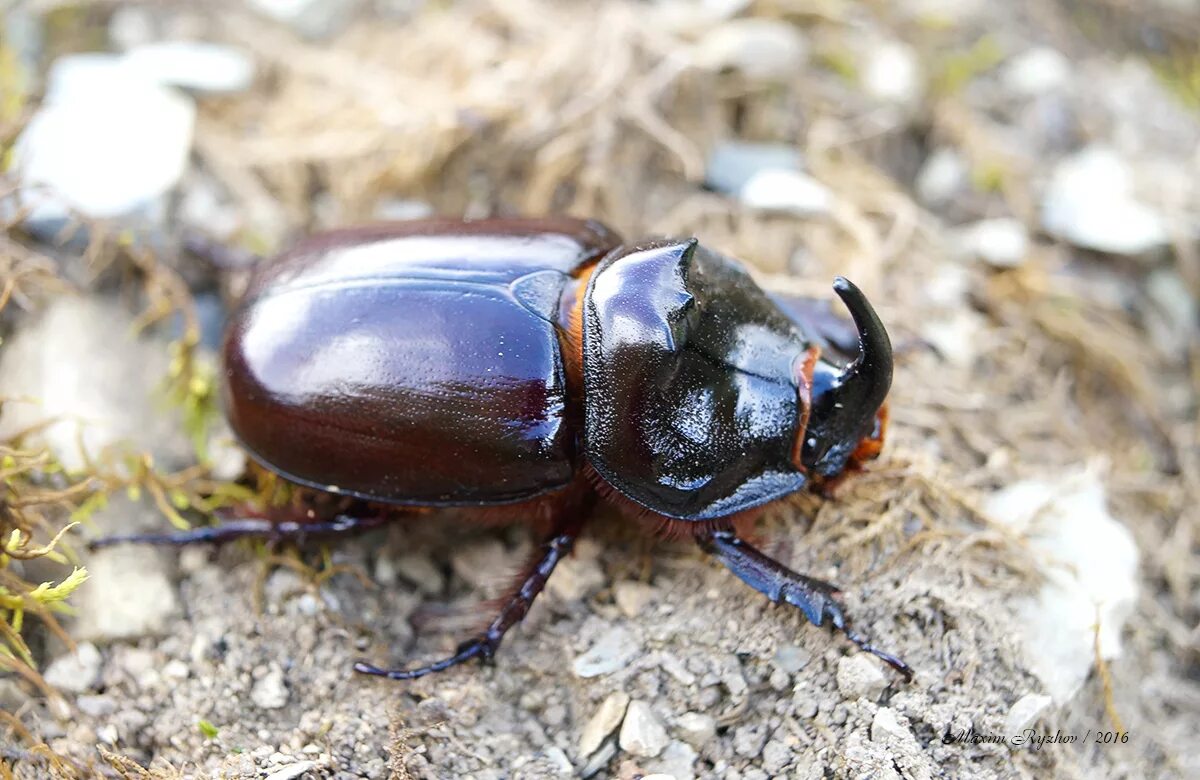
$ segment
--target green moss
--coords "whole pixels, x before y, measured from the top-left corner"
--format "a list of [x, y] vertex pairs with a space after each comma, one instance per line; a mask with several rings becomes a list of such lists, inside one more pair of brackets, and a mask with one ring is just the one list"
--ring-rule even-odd
[[1005, 54], [998, 42], [992, 36], [984, 35], [970, 49], [953, 53], [942, 60], [934, 82], [934, 89], [938, 94], [947, 95], [957, 94], [975, 77], [990, 70], [1003, 61]]

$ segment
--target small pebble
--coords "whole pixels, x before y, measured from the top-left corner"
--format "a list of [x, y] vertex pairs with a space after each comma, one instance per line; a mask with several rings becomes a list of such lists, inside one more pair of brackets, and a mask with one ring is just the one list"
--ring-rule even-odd
[[848, 699], [852, 700], [860, 698], [876, 699], [886, 687], [886, 678], [878, 663], [872, 658], [863, 654], [852, 654], [841, 658], [838, 664], [836, 678], [839, 691]]
[[790, 675], [795, 674], [805, 668], [811, 660], [811, 653], [803, 648], [793, 645], [783, 645], [778, 648], [773, 659], [776, 666], [784, 672]]
[[793, 752], [781, 739], [772, 739], [762, 748], [762, 765], [764, 770], [773, 776], [778, 775], [792, 762]]
[[661, 774], [677, 778], [677, 780], [695, 780], [694, 766], [698, 756], [696, 751], [688, 744], [678, 741], [673, 741], [667, 746], [659, 757], [655, 760], [648, 762], [648, 767]]
[[980, 260], [994, 267], [1009, 268], [1019, 266], [1027, 255], [1029, 244], [1028, 232], [1021, 221], [1011, 218], [994, 218], [979, 221], [961, 228], [957, 233], [955, 241], [958, 250], [962, 255]]
[[162, 673], [163, 677], [169, 680], [178, 681], [186, 679], [190, 676], [190, 669], [186, 663], [178, 659], [171, 659], [163, 668]]
[[480, 539], [456, 549], [451, 556], [451, 565], [455, 574], [476, 588], [498, 595], [505, 583], [500, 582], [497, 573], [506, 570], [510, 565], [510, 554], [499, 539]]
[[1052, 698], [1048, 695], [1029, 693], [1017, 700], [1010, 709], [1006, 717], [1003, 735], [1011, 737], [1020, 734], [1033, 725], [1041, 715], [1052, 703]]
[[630, 698], [626, 693], [618, 691], [611, 694], [603, 701], [598, 709], [584, 726], [579, 742], [579, 754], [580, 758], [586, 758], [599, 749], [602, 743], [620, 724], [625, 715]]
[[553, 576], [546, 585], [546, 589], [557, 598], [569, 603], [581, 600], [604, 585], [607, 580], [598, 560], [599, 549], [593, 540], [581, 540], [576, 547], [575, 555], [563, 560], [556, 568]]
[[917, 175], [914, 186], [918, 198], [924, 205], [933, 207], [944, 205], [965, 189], [969, 182], [969, 167], [958, 151], [944, 147], [936, 149], [926, 158]]
[[920, 99], [923, 89], [921, 70], [915, 50], [909, 45], [896, 41], [890, 41], [872, 48], [868, 54], [862, 77], [863, 87], [868, 94], [882, 101], [899, 105], [911, 105]]
[[676, 718], [676, 731], [681, 737], [694, 747], [700, 748], [714, 737], [717, 725], [715, 718], [706, 714], [695, 712], [687, 712]]
[[778, 20], [755, 18], [744, 18], [729, 21], [714, 28], [698, 42], [696, 49], [699, 64], [717, 70], [736, 70], [751, 80], [768, 81], [791, 79], [801, 69], [806, 59], [807, 47], [804, 39], [795, 26]]
[[739, 755], [746, 757], [756, 757], [760, 755], [766, 740], [767, 734], [766, 726], [761, 723], [756, 723], [739, 726], [733, 731], [733, 743], [734, 751]]
[[81, 693], [92, 689], [99, 681], [102, 663], [102, 657], [95, 645], [89, 642], [79, 642], [76, 647], [76, 651], [60, 657], [51, 663], [43, 674], [45, 681], [55, 688], [66, 693]]
[[876, 712], [871, 724], [871, 740], [875, 742], [887, 742], [891, 740], [898, 740], [912, 737], [908, 727], [902, 724], [895, 710], [883, 706]]
[[385, 199], [378, 202], [373, 211], [373, 217], [378, 220], [395, 221], [401, 221], [423, 219], [434, 215], [434, 210], [432, 206], [424, 201], [403, 199]]
[[1133, 195], [1133, 174], [1129, 164], [1109, 148], [1093, 145], [1059, 163], [1054, 169], [1042, 200], [1041, 213], [1042, 226], [1051, 235], [1083, 248], [1119, 255], [1138, 255], [1168, 244], [1169, 237], [1165, 222], [1157, 212], [1136, 200]]
[[307, 772], [316, 769], [318, 765], [316, 761], [306, 760], [286, 765], [281, 769], [275, 771], [267, 775], [265, 780], [293, 780], [300, 777]]
[[827, 214], [832, 206], [833, 198], [828, 188], [803, 172], [783, 169], [768, 169], [757, 173], [745, 184], [740, 193], [740, 198], [746, 205], [760, 210], [786, 213], [798, 216], [815, 216]]
[[573, 669], [577, 676], [588, 678], [611, 673], [624, 667], [641, 652], [641, 642], [632, 632], [622, 627], [615, 627], [603, 636], [586, 652], [575, 659]]
[[259, 12], [288, 25], [299, 34], [309, 39], [318, 40], [326, 39], [340, 32], [350, 21], [354, 12], [361, 3], [357, 0], [249, 0], [249, 4]]
[[135, 46], [127, 51], [124, 60], [125, 65], [150, 80], [166, 85], [204, 93], [227, 94], [243, 91], [250, 86], [254, 78], [255, 66], [253, 59], [245, 52], [226, 45], [192, 41], [165, 41]]
[[[12, 151], [12, 168], [23, 177], [32, 221], [51, 221], [68, 216], [70, 206], [91, 217], [104, 218], [126, 216], [147, 208], [174, 187], [185, 170], [192, 141], [196, 107], [188, 97], [143, 78], [121, 64], [118, 56], [91, 54], [60, 58], [48, 79], [48, 93], [41, 106], [25, 126]], [[34, 197], [33, 185], [44, 185], [50, 193]]]
[[96, 729], [96, 735], [98, 740], [110, 746], [115, 746], [119, 738], [119, 734], [116, 726], [112, 724], [104, 724]]
[[756, 174], [768, 170], [800, 170], [802, 163], [801, 154], [795, 146], [781, 144], [748, 143], [737, 141], [725, 141], [715, 145], [709, 155], [706, 166], [705, 182], [708, 187], [716, 191], [736, 196]]
[[617, 746], [614, 741], [610, 740], [604, 742], [599, 750], [593, 754], [589, 760], [579, 769], [579, 777], [586, 779], [591, 777], [606, 767], [617, 753]]
[[94, 718], [102, 718], [113, 714], [117, 709], [117, 705], [114, 699], [108, 696], [100, 695], [82, 695], [76, 698], [76, 705], [80, 712]]
[[[393, 559], [389, 559], [399, 577], [416, 587], [421, 592], [430, 595], [440, 594], [445, 588], [445, 579], [442, 572], [427, 555], [415, 553], [398, 556]], [[378, 567], [384, 565], [384, 556], [377, 564], [377, 579], [383, 573]]]
[[255, 682], [250, 694], [252, 702], [261, 709], [279, 709], [286, 705], [289, 697], [289, 692], [284, 681], [283, 672], [277, 667], [272, 667], [266, 674]]
[[1056, 50], [1048, 47], [1037, 47], [1024, 52], [1011, 60], [1004, 68], [1001, 76], [1004, 86], [1015, 94], [1032, 97], [1050, 92], [1065, 86], [1071, 78], [1071, 65], [1065, 56]]
[[655, 590], [652, 586], [634, 581], [627, 580], [616, 583], [613, 592], [615, 602], [618, 608], [626, 617], [635, 618], [641, 616], [655, 595]]
[[619, 736], [619, 744], [621, 749], [639, 757], [653, 757], [659, 755], [669, 742], [666, 731], [647, 702], [634, 700], [628, 706]]

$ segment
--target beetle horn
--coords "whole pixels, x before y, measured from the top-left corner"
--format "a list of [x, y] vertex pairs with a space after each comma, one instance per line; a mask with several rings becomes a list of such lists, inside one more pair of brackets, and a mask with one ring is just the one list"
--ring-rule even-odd
[[840, 471], [860, 440], [871, 433], [877, 412], [884, 402], [890, 389], [893, 375], [893, 359], [890, 339], [876, 312], [858, 287], [842, 276], [835, 279], [833, 287], [852, 315], [859, 337], [859, 353], [852, 361], [814, 388], [813, 405], [805, 443], [805, 463], [823, 476], [830, 476]]

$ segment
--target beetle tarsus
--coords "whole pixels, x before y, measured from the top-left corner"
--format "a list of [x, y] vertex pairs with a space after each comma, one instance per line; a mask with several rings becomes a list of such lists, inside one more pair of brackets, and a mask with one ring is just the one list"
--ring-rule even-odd
[[164, 533], [146, 533], [106, 536], [88, 543], [89, 550], [94, 550], [121, 544], [143, 544], [163, 546], [182, 546], [192, 544], [222, 544], [244, 538], [260, 538], [272, 541], [301, 541], [312, 536], [326, 536], [356, 533], [376, 528], [388, 520], [387, 515], [360, 516], [338, 515], [329, 520], [306, 522], [247, 517], [225, 519], [220, 524]]
[[384, 669], [362, 661], [355, 663], [354, 670], [359, 673], [385, 677], [392, 680], [411, 680], [448, 669], [459, 664], [478, 658], [485, 663], [491, 660], [508, 630], [522, 620], [545, 585], [556, 566], [572, 549], [579, 530], [577, 525], [556, 534], [543, 544], [540, 554], [514, 593], [506, 600], [501, 610], [480, 636], [460, 644], [454, 655], [425, 666], [412, 669]]
[[820, 627], [828, 619], [831, 625], [845, 634], [850, 641], [862, 650], [876, 656], [900, 673], [907, 681], [911, 681], [913, 674], [912, 669], [896, 656], [876, 648], [864, 637], [852, 629], [846, 617], [844, 609], [836, 597], [839, 592], [837, 587], [829, 583], [799, 574], [761, 552], [737, 536], [732, 530], [714, 530], [696, 538], [702, 549], [712, 555], [743, 581], [776, 603], [783, 601], [800, 609], [811, 623]]

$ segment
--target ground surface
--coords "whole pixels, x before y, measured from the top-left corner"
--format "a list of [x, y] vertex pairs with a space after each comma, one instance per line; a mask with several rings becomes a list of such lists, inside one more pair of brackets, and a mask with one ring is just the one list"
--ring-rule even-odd
[[[444, 214], [561, 212], [601, 218], [626, 235], [687, 234], [747, 261], [766, 287], [823, 296], [835, 272], [852, 277], [876, 302], [899, 353], [885, 454], [829, 501], [806, 495], [770, 511], [760, 530], [769, 547], [798, 570], [839, 582], [858, 625], [918, 671], [912, 685], [792, 610], [772, 607], [686, 544], [649, 541], [635, 524], [604, 510], [494, 664], [398, 685], [351, 674], [354, 659], [399, 663], [452, 651], [532, 545], [521, 529], [467, 530], [438, 514], [342, 543], [272, 558], [251, 545], [173, 552], [125, 548], [82, 556], [93, 577], [74, 599], [79, 615], [66, 629], [90, 649], [82, 668], [47, 669], [65, 648], [30, 628], [43, 670], [65, 693], [58, 705], [7, 679], [0, 700], [29, 728], [29, 740], [2, 730], [16, 777], [43, 777], [51, 766], [28, 749], [41, 742], [90, 771], [139, 775], [118, 753], [164, 776], [506, 778], [666, 775], [683, 778], [1200, 777], [1196, 546], [1200, 516], [1196, 300], [1199, 114], [1175, 40], [1195, 40], [1196, 7], [1012, 3], [521, 3], [362, 4], [343, 29], [321, 28], [317, 43], [235, 5], [218, 18], [172, 7], [99, 4], [46, 16], [39, 68], [56, 52], [113, 46], [111, 37], [192, 37], [229, 43], [253, 53], [258, 79], [242, 93], [201, 99], [188, 173], [149, 229], [214, 324], [243, 279], [179, 257], [177, 236], [186, 229], [260, 252], [308, 230], [431, 209]], [[150, 399], [167, 366], [168, 327], [130, 337], [143, 294], [136, 281], [84, 273], [77, 248], [56, 249], [14, 228], [5, 239], [50, 258], [76, 291], [19, 300], [6, 311], [2, 395], [52, 397], [32, 412], [5, 405], [7, 436], [51, 412], [85, 417], [147, 452], [167, 471], [193, 462], [181, 422]], [[1106, 147], [1133, 172], [1135, 196], [1171, 229], [1160, 246], [1114, 247], [1106, 223], [1053, 229], [1043, 213], [1053, 172], [1081, 148]], [[742, 189], [720, 185], [709, 153], [734, 138], [797, 149], [812, 187], [767, 193], [786, 207], [765, 211]], [[1044, 588], [1053, 550], [1076, 552], [1100, 579], [1070, 592], [1084, 604], [1084, 655], [1050, 656], [1079, 614]], [[97, 514], [88, 534], [168, 525], [152, 503], [119, 497]], [[1047, 527], [1002, 521], [1014, 502], [999, 491], [1033, 480], [1050, 485]], [[1079, 740], [1042, 746], [944, 741], [947, 734], [1010, 735], [1013, 726]], [[964, 228], [1007, 217], [1005, 239], [979, 250]], [[1136, 576], [1103, 562], [1131, 548], [1108, 515], [1137, 542]], [[1024, 73], [1012, 64], [1042, 46], [1062, 56]], [[242, 462], [225, 447], [215, 468], [229, 480]], [[1085, 631], [1100, 616], [1104, 645], [1093, 653]], [[1096, 744], [1096, 732], [1127, 731], [1125, 744]], [[28, 579], [62, 577], [54, 567], [29, 565]], [[1088, 497], [1059, 508], [1055, 496]]]

